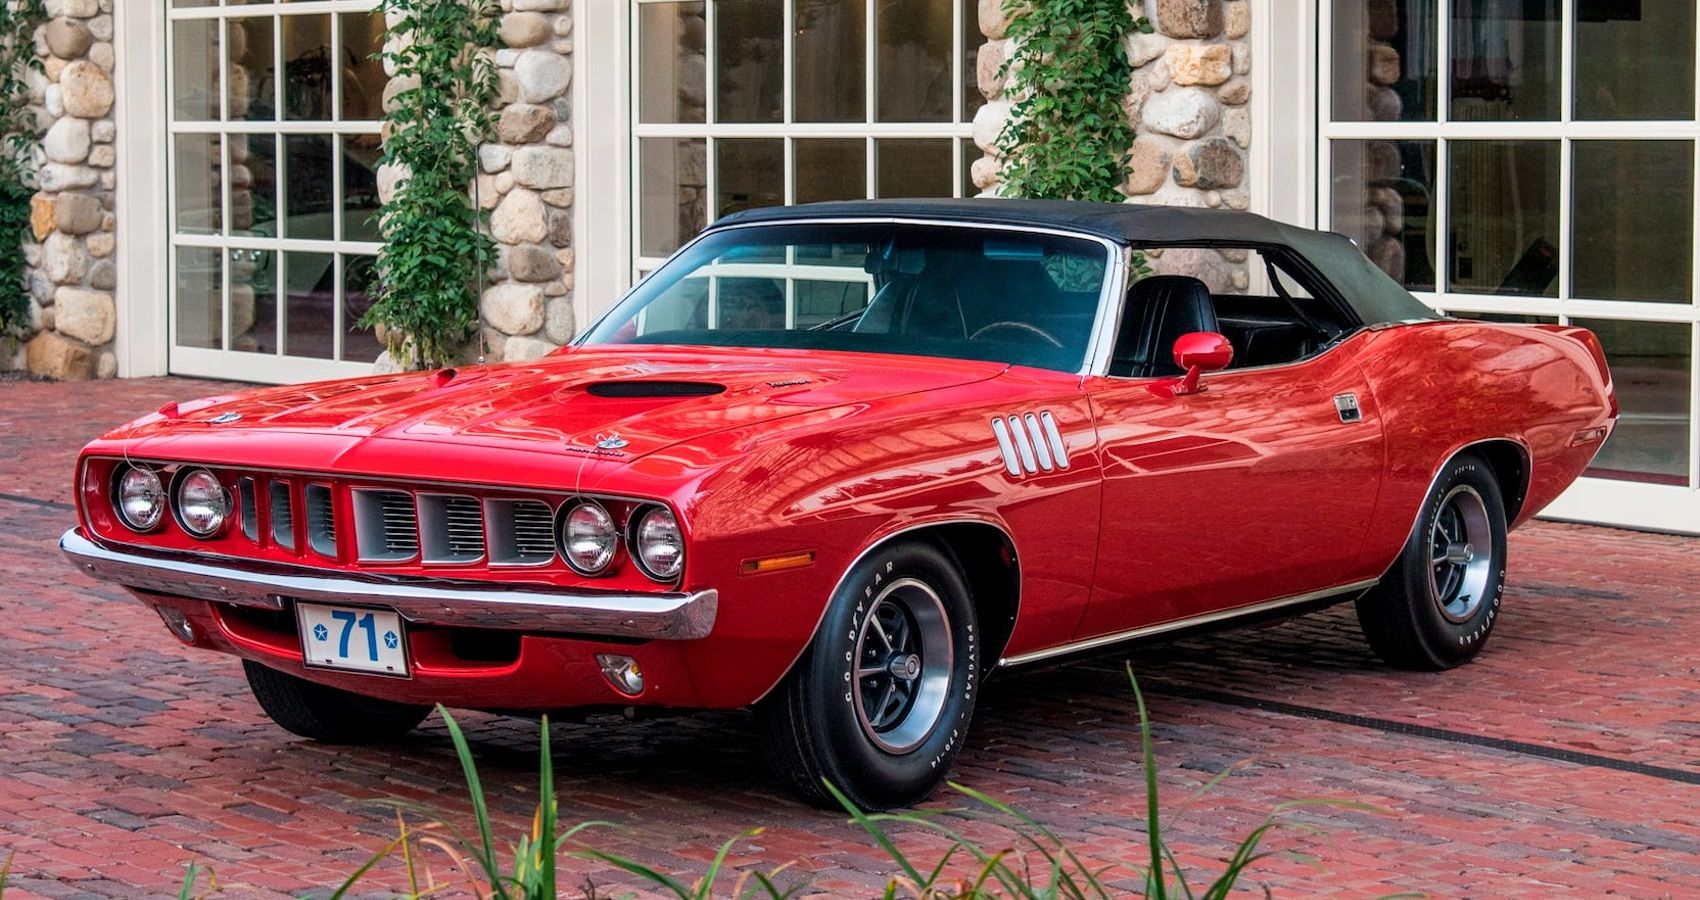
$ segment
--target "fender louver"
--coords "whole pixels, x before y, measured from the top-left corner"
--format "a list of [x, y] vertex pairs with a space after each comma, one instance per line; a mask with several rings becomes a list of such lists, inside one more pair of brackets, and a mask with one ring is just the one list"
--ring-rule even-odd
[[991, 419], [990, 424], [1006, 469], [1011, 476], [1019, 477], [1069, 468], [1068, 450], [1052, 413], [1047, 411], [1037, 414], [1029, 413]]
[[705, 382], [650, 380], [603, 381], [591, 385], [586, 389], [592, 395], [609, 398], [656, 398], [710, 396], [719, 394], [727, 390], [723, 384]]

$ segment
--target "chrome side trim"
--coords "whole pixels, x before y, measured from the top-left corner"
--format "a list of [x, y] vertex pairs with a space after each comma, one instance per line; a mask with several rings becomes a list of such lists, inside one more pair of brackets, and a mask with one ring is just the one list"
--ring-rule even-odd
[[1007, 424], [1002, 418], [993, 418], [990, 424], [998, 444], [1000, 453], [1007, 470], [1011, 476], [1020, 477], [1024, 474], [1010, 437]]
[[1198, 616], [1145, 626], [1121, 632], [1099, 636], [1000, 659], [999, 667], [1012, 667], [1125, 642], [1242, 617], [1365, 590], [1377, 584], [1378, 578], [1353, 583], [1209, 613]]
[[63, 533], [59, 549], [80, 569], [95, 578], [135, 590], [272, 610], [284, 610], [289, 599], [390, 607], [410, 622], [509, 630], [604, 635], [643, 639], [688, 640], [708, 637], [716, 619], [719, 593], [714, 589], [685, 592], [634, 593], [572, 589], [553, 590], [431, 578], [403, 579], [354, 573], [326, 574], [317, 570], [219, 557], [189, 557], [109, 549], [87, 539], [77, 527]]

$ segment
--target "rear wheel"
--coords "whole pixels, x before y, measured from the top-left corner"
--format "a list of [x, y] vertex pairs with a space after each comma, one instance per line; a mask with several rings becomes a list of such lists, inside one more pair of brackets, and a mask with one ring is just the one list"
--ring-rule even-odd
[[1483, 648], [1499, 614], [1506, 562], [1506, 516], [1500, 488], [1488, 463], [1471, 454], [1461, 454], [1448, 463], [1431, 490], [1401, 556], [1376, 587], [1357, 600], [1357, 615], [1366, 638], [1380, 658], [1397, 667], [1432, 671], [1450, 668], [1472, 660]]
[[403, 704], [367, 697], [311, 682], [244, 659], [243, 667], [253, 695], [267, 715], [279, 726], [296, 735], [331, 744], [362, 744], [393, 740], [413, 730], [430, 713], [430, 707]]
[[932, 543], [904, 542], [880, 548], [860, 561], [836, 591], [815, 639], [789, 676], [759, 708], [771, 761], [806, 801], [829, 808], [837, 804], [822, 782], [830, 782], [862, 809], [887, 809], [923, 800], [945, 777], [964, 740], [973, 713], [979, 652], [977, 627], [969, 589], [953, 559]]

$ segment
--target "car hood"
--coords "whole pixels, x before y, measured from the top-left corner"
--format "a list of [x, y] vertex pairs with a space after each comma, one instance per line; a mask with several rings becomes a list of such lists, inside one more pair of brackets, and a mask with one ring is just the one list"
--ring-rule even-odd
[[[165, 451], [167, 445], [219, 443], [271, 433], [318, 434], [347, 448], [376, 440], [469, 445], [545, 451], [629, 460], [730, 428], [894, 396], [990, 380], [1009, 367], [1000, 363], [839, 352], [631, 346], [569, 348], [537, 361], [384, 376], [267, 389], [171, 405], [106, 437], [123, 441], [132, 452]], [[241, 441], [257, 449], [263, 442]]]

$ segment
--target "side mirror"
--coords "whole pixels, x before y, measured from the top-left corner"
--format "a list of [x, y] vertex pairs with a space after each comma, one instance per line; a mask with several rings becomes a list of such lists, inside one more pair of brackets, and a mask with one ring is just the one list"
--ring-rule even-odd
[[1224, 335], [1213, 332], [1192, 332], [1183, 335], [1176, 340], [1173, 350], [1173, 358], [1176, 364], [1185, 370], [1185, 374], [1173, 387], [1172, 393], [1178, 395], [1198, 393], [1204, 389], [1200, 383], [1202, 372], [1216, 372], [1227, 368], [1233, 360], [1233, 347]]

